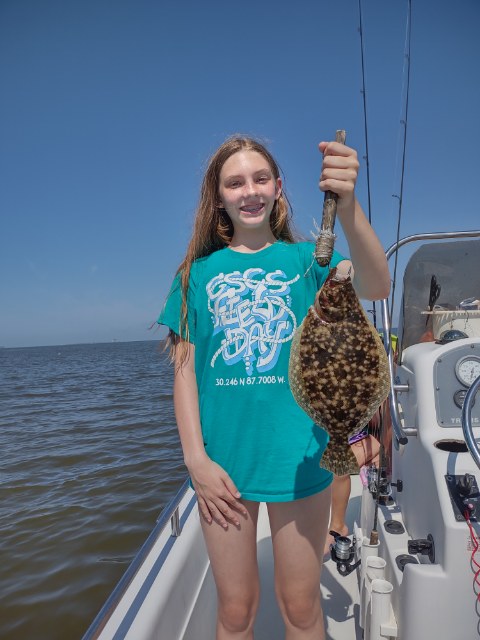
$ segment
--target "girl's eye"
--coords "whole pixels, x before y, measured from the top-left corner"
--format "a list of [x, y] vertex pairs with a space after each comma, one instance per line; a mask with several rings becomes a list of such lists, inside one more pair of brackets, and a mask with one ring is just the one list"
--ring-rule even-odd
[[268, 176], [260, 176], [256, 181], [262, 184], [263, 184], [267, 183], [269, 179]]
[[240, 181], [235, 181], [228, 184], [229, 189], [230, 188], [237, 188], [241, 185]]

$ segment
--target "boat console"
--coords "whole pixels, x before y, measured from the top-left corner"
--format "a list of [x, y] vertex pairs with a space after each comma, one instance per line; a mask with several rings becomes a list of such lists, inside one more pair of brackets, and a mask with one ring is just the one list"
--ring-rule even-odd
[[[387, 478], [388, 491], [373, 491], [367, 480], [363, 489], [361, 512], [355, 534], [355, 560], [361, 560], [359, 570], [361, 623], [365, 640], [388, 638], [411, 640], [450, 638], [469, 640], [480, 637], [480, 607], [477, 595], [480, 589], [480, 558], [475, 555], [480, 533], [480, 455], [477, 443], [480, 437], [480, 401], [475, 396], [480, 384], [480, 232], [465, 232], [457, 234], [430, 234], [425, 239], [449, 239], [445, 242], [424, 245], [410, 258], [405, 274], [397, 353], [390, 352], [392, 387], [390, 402], [394, 446], [387, 457], [391, 461], [376, 473], [379, 478]], [[390, 321], [384, 303], [384, 335], [390, 335]], [[381, 569], [372, 570], [372, 557]], [[407, 241], [420, 239], [414, 236]]]

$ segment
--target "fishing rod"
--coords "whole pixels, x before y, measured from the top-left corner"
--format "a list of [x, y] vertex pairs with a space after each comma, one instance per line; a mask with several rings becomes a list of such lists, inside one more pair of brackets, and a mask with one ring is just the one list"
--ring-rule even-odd
[[[380, 495], [385, 491], [380, 489], [382, 484], [384, 488], [386, 477], [386, 455], [383, 443], [384, 419], [384, 409], [381, 407], [378, 414], [379, 421], [378, 428], [378, 433], [380, 445], [379, 460], [379, 467], [375, 474], [373, 469], [370, 469], [369, 485], [370, 489], [375, 495], [375, 505], [373, 526], [370, 535], [370, 544], [376, 544], [378, 541], [378, 533], [377, 529]], [[358, 0], [359, 25], [358, 30], [360, 37], [360, 51], [361, 65], [362, 87], [361, 91], [363, 104], [364, 134], [365, 144], [365, 155], [367, 190], [368, 219], [371, 226], [372, 224], [371, 189], [370, 174], [369, 149], [367, 104], [366, 91], [366, 80], [364, 48], [363, 25], [362, 0]], [[376, 330], [377, 326], [376, 304], [373, 300], [371, 312], [373, 316], [373, 324]]]
[[[359, 25], [358, 30], [360, 37], [361, 72], [362, 78], [362, 88], [361, 90], [363, 106], [364, 129], [365, 149], [365, 155], [364, 157], [366, 169], [367, 195], [367, 203], [368, 219], [371, 226], [372, 224], [372, 214], [371, 199], [370, 176], [369, 150], [368, 139], [368, 123], [367, 112], [366, 89], [364, 51], [363, 29], [362, 8], [362, 4], [361, 0], [358, 0], [359, 16]], [[373, 323], [376, 329], [377, 325], [376, 304], [373, 300], [371, 312], [373, 317]]]
[[[407, 0], [407, 11], [403, 75], [406, 76], [405, 85], [405, 91], [404, 110], [402, 105], [401, 110], [400, 123], [403, 128], [402, 157], [401, 168], [400, 189], [398, 194], [393, 194], [392, 197], [398, 199], [397, 225], [396, 242], [398, 244], [400, 237], [400, 230], [402, 214], [403, 196], [406, 155], [407, 131], [408, 126], [409, 104], [410, 77], [411, 57], [411, 34], [412, 12], [412, 0]], [[395, 253], [393, 280], [391, 299], [391, 303], [389, 312], [390, 318], [393, 318], [398, 258], [398, 252]], [[403, 102], [403, 95], [400, 100]], [[404, 112], [402, 118], [402, 111]]]
[[[367, 471], [368, 487], [375, 500], [372, 529], [370, 533], [370, 545], [378, 545], [378, 516], [380, 502], [389, 495], [389, 490], [387, 474], [387, 457], [384, 444], [384, 429], [386, 408], [384, 403], [379, 409], [378, 416], [378, 427], [377, 432], [380, 445], [378, 470], [375, 466], [370, 466]], [[397, 227], [397, 244], [400, 236], [400, 225], [402, 213], [403, 193], [405, 166], [410, 81], [411, 41], [411, 0], [408, 0], [406, 27], [404, 75], [406, 67], [405, 100], [404, 116], [400, 121], [403, 126], [403, 144], [400, 192], [398, 196], [399, 203]], [[368, 149], [368, 123], [366, 97], [362, 5], [362, 1], [358, 0], [359, 14], [359, 27], [361, 51], [363, 108], [364, 112], [364, 128], [366, 155], [368, 206], [368, 216], [370, 225], [372, 221], [370, 179]], [[353, 564], [354, 554], [348, 539], [341, 537], [335, 541], [335, 546], [332, 552], [332, 557], [337, 563], [337, 567], [340, 573], [347, 575], [358, 566], [358, 563]], [[390, 312], [391, 317], [393, 314], [394, 296], [396, 279], [397, 263], [397, 254], [396, 254], [392, 292], [392, 300]], [[376, 310], [373, 306], [374, 325], [376, 328]], [[390, 340], [389, 334], [384, 340]], [[404, 92], [402, 86], [402, 98]]]
[[[368, 218], [370, 225], [372, 224], [371, 186], [370, 179], [369, 145], [368, 130], [367, 100], [366, 95], [366, 80], [364, 48], [363, 27], [362, 1], [358, 0], [359, 21], [360, 49], [361, 64], [362, 86], [361, 95], [362, 93], [364, 125], [365, 153], [365, 157], [367, 189], [367, 196]], [[376, 498], [373, 527], [370, 536], [370, 544], [378, 544], [378, 509], [381, 491], [382, 478], [382, 474], [386, 475], [386, 455], [383, 443], [384, 419], [384, 408], [381, 407], [379, 413], [379, 440], [380, 444], [379, 463], [376, 480]], [[372, 306], [373, 326], [377, 329], [377, 320], [376, 303], [372, 300]]]
[[[379, 438], [380, 442], [379, 465], [378, 471], [370, 470], [372, 490], [375, 496], [374, 522], [370, 536], [370, 544], [378, 544], [378, 514], [380, 501], [388, 496], [387, 458], [383, 441], [386, 408], [384, 403], [379, 412]], [[404, 63], [404, 76], [406, 67], [405, 99], [404, 118], [399, 121], [403, 126], [403, 144], [400, 189], [398, 196], [397, 234], [396, 241], [400, 240], [400, 228], [402, 213], [404, 178], [405, 170], [408, 115], [410, 80], [411, 46], [411, 16], [412, 0], [407, 0], [407, 9]], [[396, 251], [395, 259], [391, 300], [390, 317], [393, 317], [394, 301], [398, 256]], [[384, 340], [391, 341], [391, 336], [387, 335]]]

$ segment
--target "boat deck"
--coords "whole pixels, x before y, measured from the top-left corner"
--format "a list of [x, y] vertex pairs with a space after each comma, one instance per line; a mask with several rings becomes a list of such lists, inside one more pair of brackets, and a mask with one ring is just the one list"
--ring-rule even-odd
[[[339, 574], [333, 561], [329, 558], [324, 565], [321, 582], [322, 604], [325, 617], [326, 633], [326, 640], [360, 640], [363, 632], [359, 626], [359, 591], [356, 571], [345, 577]], [[255, 640], [282, 640], [285, 632], [283, 621], [275, 598], [273, 553], [266, 507], [263, 503], [260, 508], [257, 543], [257, 551], [261, 584], [261, 599], [254, 632]], [[213, 604], [216, 600], [215, 587], [211, 570], [207, 568], [207, 573], [193, 613], [182, 640], [195, 640], [214, 637], [214, 628], [215, 612]], [[350, 531], [353, 531], [353, 523], [359, 512], [362, 486], [358, 476], [352, 476], [352, 493], [347, 513], [347, 522]], [[206, 610], [210, 610], [210, 615], [198, 615]]]
[[[329, 558], [324, 565], [321, 581], [322, 605], [325, 617], [326, 635], [327, 640], [360, 640], [362, 636], [362, 630], [359, 625], [359, 592], [357, 575], [356, 571], [345, 577], [341, 576], [338, 572], [335, 563]], [[262, 505], [262, 513], [259, 519], [258, 546], [258, 557], [261, 579], [261, 601], [255, 628], [255, 640], [261, 640], [280, 639], [284, 637], [284, 625], [276, 602], [274, 590], [273, 558], [271, 541], [265, 505]], [[350, 531], [353, 531], [353, 524], [359, 513], [362, 487], [361, 482], [358, 476], [352, 476], [352, 491], [347, 513], [347, 522]]]
[[[342, 576], [338, 573], [336, 565], [333, 560], [329, 559], [324, 564], [321, 581], [322, 605], [325, 617], [326, 635], [326, 640], [361, 640], [363, 632], [359, 624], [360, 605], [359, 588], [357, 571], [353, 571], [349, 576]], [[359, 476], [352, 476], [352, 487], [351, 496], [348, 507], [346, 521], [351, 533], [353, 529], [354, 521], [358, 521], [360, 509], [362, 486]]]
[[[170, 526], [163, 526], [151, 533], [151, 546], [148, 540], [127, 572], [84, 637], [84, 640], [210, 640], [215, 637], [216, 607], [216, 590], [206, 551], [193, 491], [188, 489], [181, 499], [179, 521], [183, 529], [179, 537], [172, 536]], [[339, 574], [333, 560], [327, 559], [322, 573], [321, 588], [327, 640], [358, 640], [363, 636], [358, 624], [359, 614], [359, 593], [356, 571], [345, 578]], [[261, 587], [260, 605], [255, 626], [255, 640], [281, 640], [285, 633], [283, 621], [275, 598], [273, 553], [266, 505], [261, 504], [258, 523], [257, 550]], [[358, 518], [362, 486], [358, 476], [352, 476], [352, 491], [347, 514], [347, 521], [350, 531]]]

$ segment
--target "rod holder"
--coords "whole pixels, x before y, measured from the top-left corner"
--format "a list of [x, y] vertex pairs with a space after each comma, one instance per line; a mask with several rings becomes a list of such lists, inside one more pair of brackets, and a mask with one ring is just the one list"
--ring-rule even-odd
[[369, 586], [367, 583], [367, 568], [372, 558], [378, 558], [379, 550], [379, 543], [374, 544], [370, 544], [370, 539], [364, 536], [360, 552], [361, 563], [360, 567], [360, 626], [365, 630], [365, 624], [367, 608], [369, 600], [369, 592], [367, 593]]
[[385, 640], [388, 638], [397, 637], [397, 626], [395, 621], [391, 604], [391, 594], [393, 590], [393, 585], [385, 579], [374, 579], [371, 584], [371, 598], [369, 614], [369, 627], [366, 636], [369, 640]]

